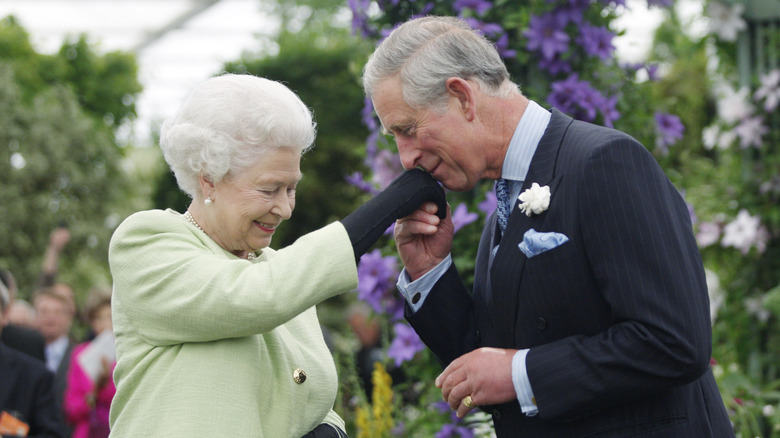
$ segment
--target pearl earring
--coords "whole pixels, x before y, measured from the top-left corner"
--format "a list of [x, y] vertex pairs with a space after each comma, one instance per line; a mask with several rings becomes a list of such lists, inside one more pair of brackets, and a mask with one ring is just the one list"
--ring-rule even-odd
[[211, 198], [209, 197], [208, 197], [204, 200], [204, 204], [208, 206], [212, 204], [213, 202]]

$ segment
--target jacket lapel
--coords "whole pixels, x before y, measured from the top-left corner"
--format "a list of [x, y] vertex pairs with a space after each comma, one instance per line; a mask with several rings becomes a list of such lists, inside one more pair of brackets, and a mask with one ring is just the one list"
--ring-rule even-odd
[[[491, 293], [492, 303], [487, 303], [494, 309], [501, 309], [494, 313], [497, 317], [497, 327], [501, 329], [504, 347], [516, 347], [514, 336], [516, 321], [518, 296], [520, 292], [521, 278], [527, 257], [519, 250], [518, 246], [527, 230], [536, 226], [544, 221], [546, 213], [527, 215], [521, 212], [518, 206], [520, 202], [516, 199], [512, 208], [508, 223], [490, 270]], [[554, 197], [560, 177], [554, 179], [555, 166], [559, 148], [565, 132], [572, 119], [554, 108], [550, 122], [542, 137], [531, 162], [527, 176], [522, 186], [521, 193], [535, 182], [541, 186], [550, 185], [551, 197]]]

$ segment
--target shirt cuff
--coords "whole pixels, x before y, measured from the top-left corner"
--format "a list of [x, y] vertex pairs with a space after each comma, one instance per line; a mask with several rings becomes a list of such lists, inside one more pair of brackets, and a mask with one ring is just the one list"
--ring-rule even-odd
[[513, 383], [522, 412], [528, 416], [535, 416], [538, 412], [534, 395], [530, 383], [527, 372], [526, 363], [526, 357], [528, 353], [529, 349], [524, 349], [516, 352], [512, 361], [512, 377]]
[[401, 271], [396, 285], [398, 290], [402, 293], [413, 312], [417, 312], [424, 302], [427, 296], [435, 284], [444, 274], [448, 270], [452, 263], [451, 255], [449, 254], [439, 264], [415, 281], [411, 281], [405, 268]]

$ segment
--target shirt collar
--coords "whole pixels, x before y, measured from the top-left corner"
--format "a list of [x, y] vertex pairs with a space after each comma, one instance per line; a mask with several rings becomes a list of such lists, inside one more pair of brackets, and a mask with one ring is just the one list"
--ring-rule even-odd
[[516, 128], [506, 153], [502, 167], [502, 178], [518, 181], [524, 181], [527, 175], [531, 161], [538, 145], [549, 123], [551, 116], [549, 112], [533, 101], [530, 101], [524, 112]]
[[46, 353], [47, 364], [50, 370], [55, 371], [63, 357], [69, 343], [67, 335], [64, 335], [47, 345], [45, 349]]

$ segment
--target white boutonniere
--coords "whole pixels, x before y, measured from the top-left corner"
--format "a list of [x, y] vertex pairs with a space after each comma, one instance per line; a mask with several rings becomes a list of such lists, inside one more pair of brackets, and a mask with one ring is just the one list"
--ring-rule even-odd
[[521, 202], [518, 206], [521, 212], [525, 213], [529, 218], [533, 212], [533, 214], [539, 214], [548, 209], [550, 203], [551, 193], [549, 186], [539, 186], [539, 183], [534, 182], [531, 187], [520, 194], [518, 198]]

